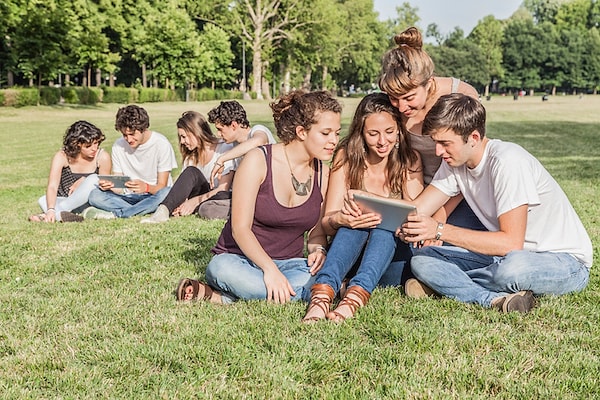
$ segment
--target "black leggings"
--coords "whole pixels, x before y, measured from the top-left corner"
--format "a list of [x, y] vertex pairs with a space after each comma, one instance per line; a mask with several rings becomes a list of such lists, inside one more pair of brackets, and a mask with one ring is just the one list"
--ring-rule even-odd
[[[191, 166], [184, 169], [175, 182], [164, 201], [161, 203], [167, 207], [171, 216], [173, 211], [188, 199], [204, 194], [210, 191], [210, 186], [207, 180], [200, 170], [197, 168]], [[220, 199], [225, 199], [230, 198], [230, 192], [220, 191], [210, 198], [215, 200]], [[198, 209], [196, 208], [194, 212]]]

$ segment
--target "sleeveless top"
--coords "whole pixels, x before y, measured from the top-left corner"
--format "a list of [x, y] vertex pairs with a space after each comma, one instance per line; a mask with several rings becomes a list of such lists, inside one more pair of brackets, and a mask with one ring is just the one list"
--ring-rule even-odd
[[[314, 160], [315, 177], [310, 197], [303, 203], [294, 207], [287, 207], [280, 204], [275, 197], [272, 179], [272, 145], [260, 146], [265, 154], [267, 169], [266, 177], [260, 185], [255, 204], [255, 213], [251, 229], [264, 251], [274, 260], [284, 260], [293, 258], [304, 257], [304, 234], [315, 226], [318, 222], [323, 199], [320, 188], [320, 179], [316, 179], [317, 173], [321, 173], [322, 166], [320, 160]], [[225, 225], [215, 246], [211, 251], [215, 254], [229, 253], [243, 255], [242, 251], [238, 246], [232, 235], [231, 215]]]
[[97, 158], [102, 150], [100, 149], [96, 156], [96, 168], [94, 172], [88, 173], [73, 173], [71, 170], [69, 165], [63, 167], [61, 172], [61, 176], [57, 193], [57, 197], [68, 197], [70, 190], [74, 183], [78, 181], [80, 178], [88, 176], [95, 173], [96, 175], [99, 171], [98, 160]]
[[[435, 154], [435, 143], [430, 136], [415, 134], [409, 131], [411, 144], [414, 149], [420, 153], [423, 166], [423, 177], [425, 185], [429, 185], [441, 163], [441, 158]], [[452, 82], [451, 93], [456, 93], [461, 80], [455, 78], [451, 78]]]

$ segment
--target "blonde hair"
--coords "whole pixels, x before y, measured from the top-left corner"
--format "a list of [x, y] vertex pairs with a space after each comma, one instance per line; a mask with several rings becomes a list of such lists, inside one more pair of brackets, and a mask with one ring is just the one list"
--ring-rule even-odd
[[[420, 86], [424, 86], [434, 75], [434, 63], [428, 54], [422, 49], [423, 45], [422, 33], [416, 27], [411, 27], [393, 37], [397, 46], [385, 53], [382, 59], [382, 71], [379, 80], [380, 89], [389, 95], [395, 97], [399, 97]], [[431, 85], [428, 94], [435, 92], [435, 85]]]

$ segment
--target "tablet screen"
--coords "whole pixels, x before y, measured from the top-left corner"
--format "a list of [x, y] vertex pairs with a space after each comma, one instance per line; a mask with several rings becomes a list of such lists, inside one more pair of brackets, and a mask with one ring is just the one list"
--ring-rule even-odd
[[354, 199], [364, 212], [373, 212], [378, 214], [381, 216], [382, 222], [376, 227], [378, 228], [388, 230], [393, 232], [406, 221], [407, 216], [411, 213], [416, 213], [416, 206], [405, 204], [389, 199], [368, 196], [360, 194], [354, 194]]

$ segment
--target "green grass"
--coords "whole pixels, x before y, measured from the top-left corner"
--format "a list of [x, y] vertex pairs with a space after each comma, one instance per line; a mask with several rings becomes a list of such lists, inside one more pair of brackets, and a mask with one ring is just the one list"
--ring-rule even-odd
[[[139, 217], [127, 220], [89, 221], [79, 224], [37, 224], [26, 222], [27, 215], [39, 211], [36, 199], [44, 193], [51, 156], [59, 147], [65, 128], [77, 119], [87, 119], [101, 127], [107, 135], [106, 150], [118, 136], [113, 126], [117, 105], [102, 105], [92, 108], [70, 107], [0, 108], [0, 392], [3, 398], [169, 398], [386, 399], [390, 398], [523, 399], [588, 399], [600, 397], [600, 282], [597, 268], [593, 268], [590, 284], [581, 294], [540, 298], [538, 307], [529, 315], [503, 314], [449, 300], [409, 300], [396, 289], [375, 290], [368, 306], [361, 309], [356, 318], [341, 325], [323, 323], [307, 326], [300, 323], [306, 305], [298, 303], [281, 306], [246, 301], [227, 307], [203, 303], [177, 304], [171, 293], [182, 276], [202, 276], [223, 222], [186, 217], [158, 225], [140, 225]], [[598, 186], [600, 98], [553, 97], [543, 104], [540, 98], [514, 100], [496, 97], [485, 104], [488, 109], [488, 136], [518, 142], [539, 158], [561, 184], [580, 215], [592, 239], [597, 261], [600, 241], [600, 190]], [[147, 104], [152, 126], [176, 144], [175, 122], [184, 110], [193, 109], [205, 113], [217, 103]], [[267, 102], [245, 102], [252, 123], [263, 123], [273, 128]], [[357, 101], [345, 98], [343, 121], [346, 128]]]

